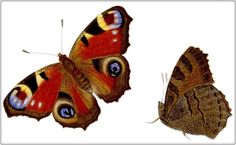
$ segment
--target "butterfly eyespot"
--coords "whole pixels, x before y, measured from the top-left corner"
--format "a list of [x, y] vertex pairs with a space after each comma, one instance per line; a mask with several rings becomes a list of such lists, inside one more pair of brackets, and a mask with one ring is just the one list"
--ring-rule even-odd
[[64, 104], [58, 107], [58, 114], [63, 118], [72, 118], [75, 114], [75, 112], [72, 106], [67, 104]]
[[62, 125], [64, 126], [65, 124], [69, 125], [76, 124], [78, 121], [78, 116], [76, 112], [75, 108], [70, 95], [66, 93], [62, 92], [59, 92], [58, 96], [57, 101], [54, 106], [52, 111], [54, 119]]
[[101, 72], [108, 75], [112, 77], [117, 77], [123, 74], [126, 70], [125, 71], [126, 65], [126, 61], [123, 57], [119, 56], [120, 57], [113, 56], [115, 57], [110, 57], [106, 58], [93, 60], [94, 68], [99, 72]]
[[119, 76], [122, 70], [121, 65], [118, 61], [113, 61], [109, 63], [108, 66], [108, 71], [111, 76], [115, 77]]
[[19, 110], [25, 109], [29, 102], [31, 98], [32, 94], [30, 90], [27, 86], [23, 85], [18, 85], [17, 87], [12, 90], [8, 100], [10, 105], [14, 108], [14, 109]]
[[99, 27], [104, 30], [108, 30], [120, 28], [124, 22], [123, 23], [123, 18], [122, 14], [118, 11], [117, 10], [113, 10], [111, 11], [110, 11], [107, 13], [103, 15], [102, 14], [98, 15], [97, 20]]

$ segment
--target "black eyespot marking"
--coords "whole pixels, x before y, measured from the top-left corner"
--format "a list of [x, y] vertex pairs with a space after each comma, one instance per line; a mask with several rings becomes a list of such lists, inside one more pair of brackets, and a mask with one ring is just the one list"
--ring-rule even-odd
[[71, 100], [71, 96], [68, 94], [64, 92], [62, 92], [60, 91], [58, 95], [58, 97], [62, 98], [69, 99]]
[[99, 63], [99, 59], [94, 59], [92, 60], [94, 68], [99, 72], [100, 72]]
[[25, 79], [18, 84], [23, 84], [29, 87], [32, 93], [34, 93], [37, 89], [38, 87], [36, 79], [35, 73], [33, 73], [30, 75]]
[[81, 40], [88, 48], [89, 44], [87, 38], [84, 36], [82, 36]]
[[46, 72], [42, 72], [38, 75], [42, 76], [40, 77], [47, 81], [49, 80], [45, 73]]
[[97, 19], [94, 19], [90, 24], [85, 31], [87, 33], [94, 35], [100, 34], [101, 33], [105, 31], [101, 29], [98, 24]]
[[59, 117], [66, 118], [72, 118], [75, 114], [75, 112], [72, 106], [68, 104], [63, 104], [59, 106], [58, 109], [58, 114], [61, 116]]
[[108, 66], [108, 70], [109, 74], [113, 77], [115, 77], [119, 76], [122, 70], [120, 62], [116, 61], [113, 61], [109, 63]]

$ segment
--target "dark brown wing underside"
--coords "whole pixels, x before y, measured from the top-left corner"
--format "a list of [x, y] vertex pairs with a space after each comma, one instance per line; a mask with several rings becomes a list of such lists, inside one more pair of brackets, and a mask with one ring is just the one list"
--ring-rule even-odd
[[213, 85], [205, 85], [194, 88], [188, 91], [182, 96], [180, 98], [173, 107], [170, 112], [167, 118], [170, 127], [175, 128], [182, 131], [186, 133], [206, 135], [210, 138], [215, 138], [218, 134], [226, 125], [228, 117], [231, 115], [231, 111], [223, 93], [215, 88]]
[[212, 84], [214, 83], [211, 72], [208, 65], [207, 54], [204, 54], [199, 48], [189, 47], [180, 58], [177, 63], [172, 73], [168, 86], [164, 105], [164, 109], [159, 108], [159, 112], [161, 112], [160, 118], [162, 122], [168, 126], [182, 131], [185, 133], [198, 134], [205, 135], [210, 138], [215, 138], [218, 134], [226, 125], [228, 117], [231, 115], [231, 110], [227, 102], [223, 93], [215, 88]]

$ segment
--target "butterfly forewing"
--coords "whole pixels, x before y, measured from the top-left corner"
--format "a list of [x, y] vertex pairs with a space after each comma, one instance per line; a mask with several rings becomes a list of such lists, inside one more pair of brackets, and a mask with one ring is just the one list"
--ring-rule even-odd
[[214, 83], [211, 72], [209, 68], [207, 57], [207, 54], [202, 53], [202, 52], [199, 48], [189, 47], [180, 58], [173, 70], [168, 86], [166, 94], [165, 103], [165, 107], [167, 114], [178, 99], [180, 95], [181, 96], [188, 90], [194, 87], [205, 84], [210, 84]]
[[129, 45], [128, 36], [129, 25], [132, 19], [127, 13], [124, 8], [123, 8], [119, 6], [115, 6], [98, 15], [88, 26], [80, 35], [75, 42], [73, 46], [69, 56], [71, 59], [76, 61], [79, 58], [84, 60], [89, 59], [89, 60], [93, 59], [106, 57], [115, 55], [119, 55], [125, 53]]
[[60, 64], [55, 64], [43, 68], [33, 73], [27, 77], [14, 87], [7, 96], [4, 101], [4, 106], [7, 113], [9, 117], [17, 115], [25, 115], [39, 119], [46, 116], [50, 114], [57, 97], [58, 91], [61, 85], [61, 80], [63, 79], [63, 75], [61, 71], [62, 68]]

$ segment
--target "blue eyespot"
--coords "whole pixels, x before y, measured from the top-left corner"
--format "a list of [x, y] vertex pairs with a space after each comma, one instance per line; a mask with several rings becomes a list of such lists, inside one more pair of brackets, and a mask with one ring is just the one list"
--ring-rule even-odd
[[14, 89], [10, 95], [8, 100], [10, 105], [14, 108], [14, 109], [19, 110], [25, 109], [29, 102], [30, 98], [30, 96], [26, 96], [28, 95], [24, 92], [16, 89]]
[[122, 16], [120, 12], [115, 10], [116, 11], [111, 11], [111, 14], [112, 12], [114, 16], [114, 20], [113, 24], [110, 25], [110, 28], [113, 29], [119, 28], [121, 26], [123, 19], [122, 21]]
[[120, 75], [121, 71], [121, 66], [120, 62], [116, 61], [113, 61], [109, 63], [108, 66], [108, 71], [111, 76], [116, 77]]
[[72, 118], [75, 114], [73, 107], [67, 104], [62, 104], [64, 105], [59, 106], [58, 113], [62, 118]]

